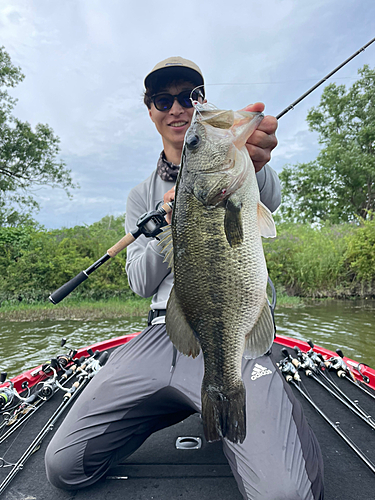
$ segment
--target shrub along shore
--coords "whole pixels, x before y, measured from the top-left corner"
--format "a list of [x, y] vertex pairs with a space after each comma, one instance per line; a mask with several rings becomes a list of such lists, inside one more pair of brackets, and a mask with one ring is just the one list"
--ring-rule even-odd
[[[69, 296], [56, 306], [49, 303], [48, 296], [63, 284], [97, 260], [124, 234], [124, 216], [116, 217], [108, 216], [89, 226], [78, 226], [68, 229], [50, 230], [34, 225], [0, 228], [0, 319], [13, 321], [49, 319], [93, 319], [147, 314], [150, 300], [139, 298], [130, 290], [125, 272], [126, 250], [96, 271]], [[278, 305], [301, 305], [304, 299], [319, 298], [375, 298], [375, 220], [362, 220], [355, 224], [328, 225], [314, 228], [308, 225], [282, 223], [277, 225], [278, 235], [275, 240], [262, 240], [270, 276], [278, 291]]]

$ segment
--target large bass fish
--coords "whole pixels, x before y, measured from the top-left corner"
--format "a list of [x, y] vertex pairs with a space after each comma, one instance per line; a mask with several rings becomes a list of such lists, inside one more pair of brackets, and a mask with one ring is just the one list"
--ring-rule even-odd
[[271, 212], [261, 203], [254, 167], [245, 146], [247, 140], [264, 116], [260, 113], [224, 111], [200, 105], [185, 136], [181, 167], [177, 181], [172, 222], [160, 239], [167, 259], [174, 270], [174, 285], [167, 305], [166, 328], [172, 342], [181, 353], [195, 357], [203, 350], [205, 371], [202, 386], [202, 415], [206, 440], [213, 441], [224, 437], [233, 442], [242, 442], [246, 435], [245, 390], [241, 376], [242, 356], [255, 358], [267, 352], [274, 340], [274, 325], [266, 295], [268, 275], [260, 236], [275, 237], [276, 233]]

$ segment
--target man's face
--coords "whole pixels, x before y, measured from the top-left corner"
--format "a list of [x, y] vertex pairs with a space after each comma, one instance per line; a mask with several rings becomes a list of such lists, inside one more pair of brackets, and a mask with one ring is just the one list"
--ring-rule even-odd
[[[171, 146], [175, 149], [180, 149], [182, 150], [185, 134], [190, 125], [194, 112], [194, 108], [185, 108], [179, 104], [178, 100], [175, 98], [172, 108], [166, 111], [159, 111], [152, 102], [149, 112], [150, 117], [162, 137], [164, 147], [165, 149], [166, 145]], [[172, 95], [176, 95], [185, 90], [191, 91], [194, 88], [191, 84], [187, 83], [186, 84], [172, 85], [167, 87], [162, 91]]]

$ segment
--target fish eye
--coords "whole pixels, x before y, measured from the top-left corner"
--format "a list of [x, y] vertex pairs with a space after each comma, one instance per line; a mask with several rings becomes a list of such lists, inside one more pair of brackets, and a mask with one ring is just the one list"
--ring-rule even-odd
[[187, 147], [189, 150], [193, 150], [197, 148], [201, 141], [200, 135], [194, 134], [187, 137], [186, 142]]

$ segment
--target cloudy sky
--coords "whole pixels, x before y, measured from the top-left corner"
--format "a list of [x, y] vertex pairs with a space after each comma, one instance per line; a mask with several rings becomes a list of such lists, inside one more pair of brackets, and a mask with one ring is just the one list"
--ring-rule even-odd
[[[175, 54], [194, 60], [204, 72], [208, 99], [220, 108], [238, 109], [258, 100], [266, 103], [266, 114], [277, 114], [375, 36], [375, 0], [206, 0], [195, 2], [144, 0], [140, 2], [125, 0], [0, 0], [0, 41], [16, 66], [20, 66], [26, 78], [11, 94], [19, 100], [14, 115], [33, 124], [48, 123], [61, 140], [61, 155], [81, 189], [74, 190], [70, 201], [63, 190], [41, 189], [36, 193], [41, 207], [37, 220], [49, 228], [92, 223], [109, 214], [118, 215], [124, 212], [128, 191], [152, 172], [163, 146], [142, 102], [143, 78], [158, 61]], [[317, 136], [308, 131], [305, 119], [308, 110], [319, 103], [323, 85], [280, 120], [278, 132], [279, 145], [274, 152], [271, 165], [279, 172], [285, 164], [312, 160], [318, 152]], [[349, 86], [356, 80], [358, 69], [366, 63], [375, 68], [375, 43], [335, 75], [330, 81]]]

